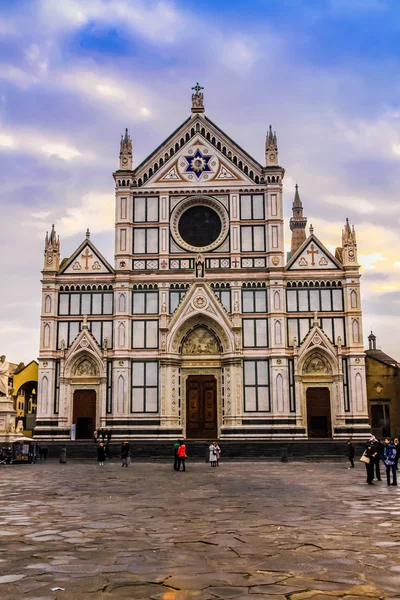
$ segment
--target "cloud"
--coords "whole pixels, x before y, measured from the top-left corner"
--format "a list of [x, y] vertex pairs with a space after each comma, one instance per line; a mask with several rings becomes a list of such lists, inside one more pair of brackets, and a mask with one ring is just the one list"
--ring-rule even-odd
[[30, 130], [19, 130], [15, 131], [11, 134], [0, 130], [0, 147], [11, 149], [16, 153], [40, 154], [49, 157], [56, 157], [67, 161], [78, 158], [92, 159], [93, 155], [91, 151], [80, 151], [66, 141], [58, 140], [52, 140], [45, 137], [42, 133]]
[[346, 209], [352, 208], [350, 209], [356, 213], [363, 214], [370, 214], [376, 212], [377, 208], [376, 203], [373, 202], [364, 198], [351, 196], [327, 195], [322, 199], [326, 202], [335, 206], [340, 206]]

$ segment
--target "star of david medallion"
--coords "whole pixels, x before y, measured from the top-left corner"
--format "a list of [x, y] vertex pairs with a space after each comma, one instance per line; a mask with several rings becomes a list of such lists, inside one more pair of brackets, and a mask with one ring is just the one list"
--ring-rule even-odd
[[184, 157], [188, 163], [186, 168], [185, 173], [193, 173], [199, 179], [203, 172], [212, 172], [209, 166], [209, 162], [211, 157], [203, 155], [201, 151], [197, 150], [193, 156], [186, 156]]

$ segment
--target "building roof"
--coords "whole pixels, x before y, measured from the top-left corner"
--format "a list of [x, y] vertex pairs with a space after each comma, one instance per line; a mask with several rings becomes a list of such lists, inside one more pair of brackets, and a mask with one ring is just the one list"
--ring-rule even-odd
[[368, 357], [372, 358], [378, 361], [393, 367], [400, 368], [400, 366], [398, 362], [393, 358], [388, 355], [381, 350], [379, 349], [368, 349], [364, 352]]

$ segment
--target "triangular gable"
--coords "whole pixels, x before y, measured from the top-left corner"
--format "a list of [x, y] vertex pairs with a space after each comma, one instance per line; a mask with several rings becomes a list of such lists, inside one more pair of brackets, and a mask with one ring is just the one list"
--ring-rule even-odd
[[142, 186], [157, 184], [172, 186], [179, 184], [199, 186], [204, 185], [220, 185], [225, 186], [227, 182], [249, 186], [255, 183], [246, 175], [200, 134], [196, 134], [193, 138], [182, 147], [173, 159], [164, 165]]
[[115, 271], [94, 245], [88, 237], [82, 243], [69, 259], [63, 265], [58, 274], [75, 275], [81, 275], [87, 277], [88, 275], [111, 274]]
[[99, 360], [102, 361], [102, 351], [97, 341], [92, 334], [88, 328], [87, 322], [84, 320], [81, 331], [72, 342], [69, 348], [66, 350], [65, 357], [66, 362], [69, 362], [73, 355], [79, 352], [83, 351], [89, 354], [91, 354]]
[[316, 237], [312, 233], [291, 258], [285, 268], [287, 270], [295, 271], [326, 270], [342, 270], [343, 266]]
[[211, 288], [202, 281], [196, 281], [188, 290], [173, 315], [169, 324], [169, 330], [172, 331], [177, 323], [188, 317], [193, 315], [197, 312], [207, 312], [209, 316], [220, 322], [230, 329], [232, 325], [226, 312], [223, 306]]
[[[181, 182], [198, 184], [214, 182], [213, 183], [230, 181], [249, 185], [260, 182], [263, 172], [263, 167], [211, 121], [203, 115], [199, 114], [187, 120], [135, 169], [133, 174], [139, 186], [144, 187], [148, 183], [177, 183]], [[188, 164], [188, 157], [193, 157], [196, 145], [201, 153], [201, 147], [206, 147], [208, 154], [201, 157], [203, 160], [213, 154], [215, 165], [207, 164], [209, 170], [205, 169], [199, 177], [199, 171], [191, 170]], [[191, 156], [189, 153], [189, 149], [194, 150]]]
[[326, 334], [320, 326], [315, 324], [315, 318], [313, 325], [303, 340], [299, 340], [300, 344], [299, 349], [299, 358], [303, 355], [308, 352], [311, 347], [316, 347], [321, 348], [328, 351], [334, 358], [336, 355], [336, 349]]

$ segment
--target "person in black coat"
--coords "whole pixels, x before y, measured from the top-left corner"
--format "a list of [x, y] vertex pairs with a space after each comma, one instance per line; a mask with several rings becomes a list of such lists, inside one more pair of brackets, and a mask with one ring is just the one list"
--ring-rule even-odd
[[128, 441], [126, 441], [122, 443], [121, 447], [122, 467], [126, 466], [127, 468], [130, 463], [130, 445]]
[[374, 437], [373, 441], [376, 454], [374, 460], [375, 475], [377, 480], [381, 482], [380, 464], [381, 458], [383, 461], [384, 448], [383, 444], [375, 437]]
[[99, 466], [103, 466], [106, 458], [106, 454], [105, 447], [103, 443], [100, 443], [97, 450]]
[[349, 468], [354, 468], [354, 461], [355, 451], [354, 447], [351, 442], [352, 441], [348, 441], [347, 444], [347, 453], [348, 459], [351, 465]]
[[374, 442], [371, 438], [366, 445], [366, 449], [364, 453], [365, 456], [370, 459], [369, 464], [366, 463], [367, 480], [366, 481], [368, 485], [373, 485], [374, 473], [374, 462], [376, 455], [376, 447]]
[[107, 439], [108, 443], [110, 443], [112, 435], [111, 429], [109, 427], [107, 430]]

